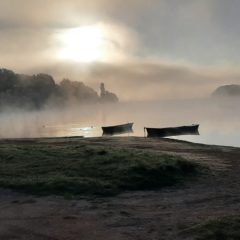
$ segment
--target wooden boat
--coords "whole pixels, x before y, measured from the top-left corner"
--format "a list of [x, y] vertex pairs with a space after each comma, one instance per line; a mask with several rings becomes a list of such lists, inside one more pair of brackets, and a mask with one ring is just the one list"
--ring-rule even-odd
[[126, 124], [111, 126], [102, 127], [103, 132], [103, 136], [121, 134], [128, 133], [132, 133], [133, 131], [132, 126], [133, 128], [133, 123], [126, 123]]
[[147, 137], [166, 137], [184, 135], [199, 135], [199, 130], [198, 132], [199, 125], [197, 124], [193, 125], [187, 126], [174, 127], [164, 128], [145, 128], [143, 129], [147, 131]]

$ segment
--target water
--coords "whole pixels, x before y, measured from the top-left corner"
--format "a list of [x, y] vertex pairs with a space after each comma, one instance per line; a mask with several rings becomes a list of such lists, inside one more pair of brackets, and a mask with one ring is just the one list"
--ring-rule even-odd
[[180, 139], [200, 143], [221, 145], [234, 146], [240, 147], [240, 107], [237, 101], [214, 101], [210, 99], [184, 100], [149, 102], [119, 103], [120, 104], [103, 106], [103, 105], [79, 107], [61, 110], [52, 110], [37, 112], [9, 112], [3, 113], [0, 117], [0, 137], [4, 138], [21, 137], [50, 137], [73, 136], [98, 137], [102, 135], [101, 126], [115, 125], [130, 122], [134, 122], [134, 133], [129, 136], [144, 136], [144, 127], [167, 127], [196, 124], [200, 124], [200, 136], [186, 136], [176, 137]]

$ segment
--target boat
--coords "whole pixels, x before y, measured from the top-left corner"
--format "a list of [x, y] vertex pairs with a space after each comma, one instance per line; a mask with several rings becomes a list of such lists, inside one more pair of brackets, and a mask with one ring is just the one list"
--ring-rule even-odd
[[118, 134], [131, 133], [133, 132], [133, 129], [132, 128], [134, 123], [126, 123], [126, 124], [111, 126], [102, 127], [103, 132], [103, 136], [109, 136]]
[[199, 135], [198, 127], [199, 129], [199, 124], [192, 124], [194, 125], [186, 126], [173, 127], [163, 128], [150, 128], [146, 127], [143, 129], [147, 131], [147, 137], [166, 137], [184, 135]]

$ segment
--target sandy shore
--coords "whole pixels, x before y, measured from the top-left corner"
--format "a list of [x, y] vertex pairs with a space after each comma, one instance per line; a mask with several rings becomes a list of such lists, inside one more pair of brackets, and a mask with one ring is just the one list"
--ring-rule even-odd
[[158, 140], [133, 137], [127, 138], [69, 138], [1, 140], [0, 145], [10, 142], [25, 144], [32, 142], [44, 142], [48, 144], [79, 144], [108, 146], [141, 149], [179, 155], [207, 166], [210, 168], [210, 173], [193, 182], [189, 182], [183, 186], [167, 188], [157, 191], [129, 192], [113, 197], [104, 198], [84, 197], [79, 199], [69, 200], [59, 196], [38, 197], [15, 192], [4, 189], [0, 190], [0, 239], [6, 240], [10, 239], [65, 240], [74, 240], [78, 239], [85, 240], [101, 240], [105, 239], [114, 240], [129, 240], [136, 239], [140, 240], [153, 239], [187, 239], [182, 233], [190, 227], [216, 217], [239, 214], [240, 204], [240, 149], [228, 147], [204, 145], [166, 139]]

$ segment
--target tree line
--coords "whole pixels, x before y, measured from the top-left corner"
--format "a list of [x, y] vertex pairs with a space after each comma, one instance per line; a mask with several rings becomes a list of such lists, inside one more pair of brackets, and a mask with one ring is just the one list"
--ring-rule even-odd
[[11, 107], [29, 109], [40, 109], [46, 107], [54, 107], [61, 106], [59, 107], [67, 106], [73, 104], [91, 103], [106, 102], [117, 102], [118, 100], [117, 96], [113, 93], [106, 91], [104, 95], [100, 94], [100, 97], [95, 90], [90, 87], [86, 86], [83, 82], [73, 81], [68, 79], [64, 79], [58, 84], [54, 81], [53, 77], [47, 74], [27, 75], [21, 74], [17, 74], [10, 70], [1, 68], [0, 71], [0, 109], [7, 107]]

